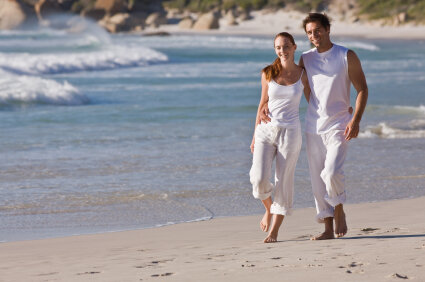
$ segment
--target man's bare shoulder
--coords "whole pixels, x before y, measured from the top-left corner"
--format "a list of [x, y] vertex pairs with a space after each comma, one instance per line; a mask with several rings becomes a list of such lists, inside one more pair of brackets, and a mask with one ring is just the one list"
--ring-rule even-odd
[[348, 48], [347, 54], [347, 58], [348, 64], [355, 63], [359, 62], [360, 61], [357, 55], [353, 50], [349, 49]]

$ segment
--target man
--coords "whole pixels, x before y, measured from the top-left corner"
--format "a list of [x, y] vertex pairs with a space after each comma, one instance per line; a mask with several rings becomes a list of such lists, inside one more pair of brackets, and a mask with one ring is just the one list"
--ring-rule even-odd
[[[368, 96], [368, 90], [366, 81], [360, 61], [354, 51], [332, 43], [330, 39], [330, 22], [326, 15], [319, 13], [311, 13], [303, 20], [303, 27], [310, 41], [316, 47], [304, 53], [300, 60], [300, 65], [306, 69], [311, 91], [306, 117], [306, 145], [310, 174], [317, 212], [317, 220], [325, 224], [325, 231], [321, 234], [312, 238], [312, 240], [322, 240], [335, 238], [334, 231], [334, 220], [336, 237], [343, 237], [347, 232], [347, 227], [343, 205], [346, 199], [343, 166], [346, 156], [348, 141], [358, 135], [360, 122], [365, 108]], [[351, 82], [357, 91], [357, 95], [354, 115], [352, 116], [350, 110], [350, 90]], [[267, 120], [263, 113], [262, 119]]]

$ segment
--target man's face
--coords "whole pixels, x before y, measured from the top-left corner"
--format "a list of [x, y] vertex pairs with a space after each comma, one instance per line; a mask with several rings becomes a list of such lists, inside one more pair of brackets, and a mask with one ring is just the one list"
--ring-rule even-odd
[[329, 28], [326, 29], [326, 28], [322, 26], [319, 22], [311, 22], [306, 24], [306, 32], [308, 37], [310, 41], [315, 47], [319, 47], [324, 44], [327, 44], [330, 40], [329, 34], [330, 32]]

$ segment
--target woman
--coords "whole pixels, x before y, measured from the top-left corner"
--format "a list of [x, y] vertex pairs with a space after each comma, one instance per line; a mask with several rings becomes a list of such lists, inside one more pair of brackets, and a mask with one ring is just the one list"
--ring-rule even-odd
[[[253, 195], [262, 201], [266, 211], [260, 223], [261, 229], [265, 232], [270, 231], [264, 242], [269, 243], [276, 242], [280, 226], [285, 216], [291, 213], [293, 202], [294, 178], [295, 167], [301, 147], [301, 130], [299, 118], [299, 104], [303, 90], [307, 101], [309, 101], [310, 89], [305, 71], [294, 62], [294, 54], [297, 47], [293, 38], [289, 33], [283, 32], [276, 35], [274, 42], [274, 47], [277, 58], [273, 63], [262, 70], [261, 82], [262, 86], [261, 99], [258, 108], [254, 134], [250, 150], [253, 154], [253, 163], [250, 172], [250, 180], [253, 186]], [[268, 105], [270, 123], [260, 123], [260, 111]], [[275, 185], [270, 183], [272, 163], [276, 158], [275, 175]], [[273, 185], [275, 189], [274, 202], [271, 197]], [[270, 229], [272, 214], [274, 215], [272, 224]]]

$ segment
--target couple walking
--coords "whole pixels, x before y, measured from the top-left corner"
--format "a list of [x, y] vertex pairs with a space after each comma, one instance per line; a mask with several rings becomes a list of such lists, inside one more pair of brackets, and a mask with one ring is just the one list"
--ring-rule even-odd
[[[318, 222], [324, 223], [325, 229], [323, 233], [311, 239], [316, 240], [331, 239], [344, 236], [347, 232], [347, 227], [343, 205], [346, 199], [343, 168], [349, 140], [357, 137], [361, 118], [367, 102], [368, 92], [366, 81], [359, 59], [353, 51], [330, 42], [330, 21], [326, 15], [318, 13], [311, 13], [303, 20], [303, 27], [314, 48], [302, 54], [299, 65], [294, 63], [294, 54], [297, 47], [293, 38], [288, 32], [279, 33], [275, 38], [274, 48], [278, 58], [270, 65], [263, 69], [261, 78], [262, 90], [256, 120], [256, 126], [251, 146], [253, 162], [250, 174], [254, 197], [263, 201], [266, 211], [260, 225], [262, 230], [269, 233], [263, 242], [268, 243], [277, 241], [279, 228], [285, 216], [291, 214], [293, 203], [294, 179], [295, 168], [301, 147], [301, 129], [299, 119], [299, 104], [303, 92], [308, 104], [306, 116], [306, 147], [313, 193], [315, 199]], [[355, 87], [357, 94], [354, 115], [350, 106], [350, 83]], [[272, 163], [276, 159], [275, 172], [275, 185], [270, 183]], [[271, 197], [274, 185], [274, 201]]]

